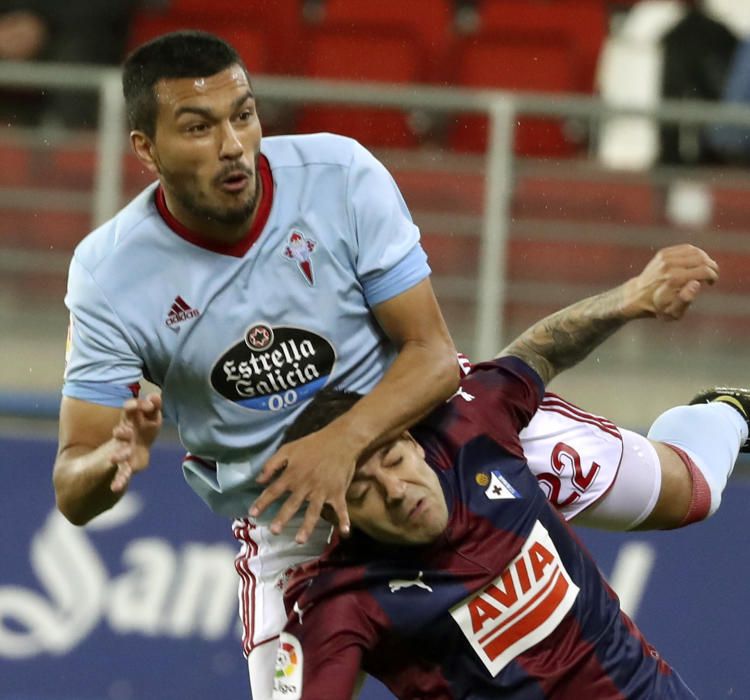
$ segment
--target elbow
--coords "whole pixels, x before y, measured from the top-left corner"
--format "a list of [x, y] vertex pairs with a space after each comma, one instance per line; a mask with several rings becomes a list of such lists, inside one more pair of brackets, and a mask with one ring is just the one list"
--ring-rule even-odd
[[66, 498], [64, 494], [60, 493], [56, 487], [56, 506], [59, 512], [73, 525], [78, 526], [82, 526], [88, 523], [91, 518], [86, 514], [82, 510], [72, 499]]
[[66, 486], [66, 481], [59, 471], [56, 467], [53, 477], [53, 484], [55, 495], [56, 506], [59, 512], [72, 524], [76, 526], [82, 526], [86, 524], [90, 521], [92, 516], [84, 511], [77, 499], [73, 498]]

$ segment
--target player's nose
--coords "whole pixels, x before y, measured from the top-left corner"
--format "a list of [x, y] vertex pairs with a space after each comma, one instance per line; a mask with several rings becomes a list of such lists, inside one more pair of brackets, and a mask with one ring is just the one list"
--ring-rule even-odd
[[389, 474], [385, 473], [380, 475], [380, 480], [386, 502], [389, 505], [399, 504], [404, 499], [406, 491], [406, 485], [404, 481], [399, 478]]
[[222, 125], [221, 136], [220, 157], [230, 159], [238, 159], [244, 154], [244, 147], [238, 133], [231, 122], [227, 122]]

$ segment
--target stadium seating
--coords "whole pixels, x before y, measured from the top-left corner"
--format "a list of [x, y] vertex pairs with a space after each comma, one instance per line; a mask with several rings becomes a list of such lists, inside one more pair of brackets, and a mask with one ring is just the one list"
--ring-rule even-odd
[[[420, 50], [407, 32], [401, 33], [330, 25], [308, 29], [302, 45], [303, 74], [312, 78], [319, 78], [405, 84], [419, 82], [423, 62]], [[297, 132], [306, 133], [324, 130], [345, 133], [371, 146], [409, 147], [417, 144], [418, 138], [409, 125], [407, 116], [403, 111], [368, 107], [311, 106], [302, 107], [297, 122]]]
[[568, 43], [579, 67], [576, 83], [573, 87], [574, 92], [591, 92], [594, 87], [594, 78], [599, 55], [608, 30], [608, 23], [606, 3], [601, 0], [481, 0], [478, 6], [479, 34], [496, 33], [522, 36], [553, 35]]
[[[474, 88], [494, 88], [511, 90], [566, 93], [574, 90], [580, 79], [580, 68], [576, 54], [568, 40], [556, 34], [514, 34], [484, 34], [467, 38], [457, 44], [453, 61], [454, 71], [451, 82], [456, 85]], [[576, 148], [564, 137], [561, 125], [553, 120], [524, 117], [516, 131], [516, 152], [528, 155], [564, 156], [572, 154]], [[449, 135], [450, 145], [455, 149], [465, 151], [485, 151], [487, 123], [486, 117], [464, 115], [457, 118]]]
[[212, 32], [233, 43], [252, 72], [283, 73], [296, 73], [298, 69], [296, 44], [299, 40], [302, 0], [223, 0], [174, 0], [165, 10], [141, 10], [136, 17], [129, 44], [130, 49], [164, 32], [190, 28]]
[[391, 31], [397, 36], [402, 36], [408, 32], [414, 40], [418, 42], [423, 53], [426, 80], [439, 80], [443, 69], [446, 52], [452, 40], [454, 2], [449, 0], [383, 0], [359, 2], [350, 0], [325, 0], [323, 16], [320, 21], [322, 25], [348, 25], [353, 28], [372, 29], [381, 32]]
[[[303, 0], [172, 0], [164, 11], [140, 11], [130, 46], [163, 32], [182, 27], [195, 27], [214, 32], [236, 44], [252, 72], [294, 74], [310, 77], [400, 83], [429, 83], [548, 92], [590, 92], [593, 88], [596, 63], [607, 28], [607, 0], [479, 0], [476, 5], [476, 28], [466, 36], [455, 24], [456, 0], [323, 0], [313, 3]], [[342, 130], [372, 146], [413, 147], [425, 139], [410, 126], [407, 116], [396, 111], [356, 108], [349, 109], [308, 106], [299, 115], [298, 130]], [[571, 144], [558, 123], [525, 117], [518, 130], [516, 148], [520, 154], [561, 157], [576, 153], [576, 144]], [[486, 148], [486, 119], [463, 115], [448, 129], [447, 145], [458, 150], [479, 152]]]

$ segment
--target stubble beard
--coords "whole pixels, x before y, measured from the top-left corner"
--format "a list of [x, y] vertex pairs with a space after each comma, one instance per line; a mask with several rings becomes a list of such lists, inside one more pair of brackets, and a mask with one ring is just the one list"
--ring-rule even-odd
[[[182, 207], [195, 217], [204, 220], [208, 223], [216, 223], [233, 227], [248, 223], [256, 207], [260, 193], [261, 184], [258, 167], [259, 153], [255, 156], [254, 179], [254, 189], [245, 202], [234, 207], [227, 207], [213, 206], [199, 202], [187, 188], [171, 188], [174, 196], [180, 203]], [[162, 176], [167, 175], [166, 179], [170, 179], [167, 173], [162, 173]]]

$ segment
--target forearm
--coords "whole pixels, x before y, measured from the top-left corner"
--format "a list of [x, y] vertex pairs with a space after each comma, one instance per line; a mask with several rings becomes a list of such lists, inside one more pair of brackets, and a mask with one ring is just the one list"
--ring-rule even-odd
[[108, 458], [116, 446], [113, 439], [95, 449], [80, 446], [68, 448], [58, 456], [54, 467], [53, 478], [57, 506], [61, 513], [74, 525], [83, 525], [101, 513], [109, 509], [117, 503], [123, 493], [115, 494], [110, 487], [118, 467]]
[[512, 355], [519, 357], [536, 370], [547, 385], [556, 375], [580, 362], [595, 348], [630, 320], [645, 315], [644, 311], [637, 306], [628, 302], [628, 291], [635, 281], [631, 280], [620, 286], [595, 296], [582, 300], [543, 319], [532, 326], [502, 351], [499, 356]]
[[150, 395], [144, 398], [128, 400], [121, 409], [104, 406], [64, 397], [61, 405], [59, 450], [54, 469], [53, 478], [58, 508], [74, 525], [84, 524], [100, 513], [110, 508], [120, 499], [133, 474], [147, 468], [150, 458], [150, 449], [161, 427], [161, 398], [157, 395]]
[[349, 411], [328, 426], [331, 431], [341, 431], [352, 441], [351, 445], [359, 456], [369, 452], [397, 437], [447, 399], [458, 389], [459, 371], [454, 347], [449, 337], [429, 344], [411, 340], [404, 344], [397, 357], [380, 382]]

